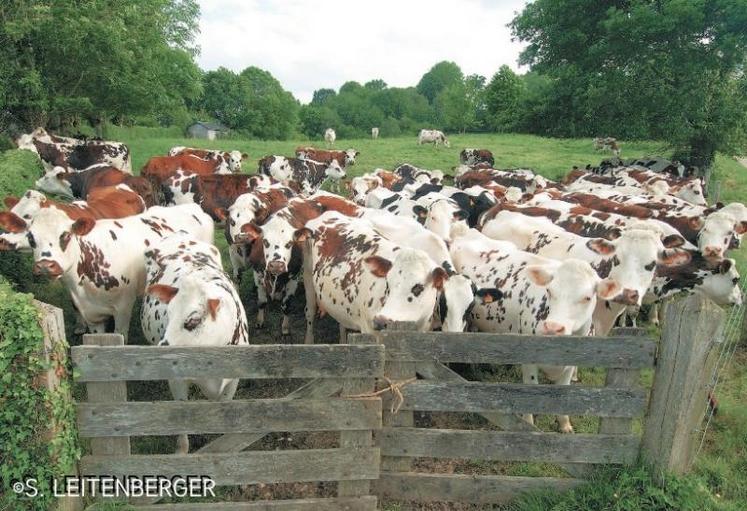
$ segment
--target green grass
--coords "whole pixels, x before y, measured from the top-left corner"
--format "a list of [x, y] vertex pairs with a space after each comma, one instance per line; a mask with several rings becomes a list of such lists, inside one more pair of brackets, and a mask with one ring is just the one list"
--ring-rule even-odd
[[[666, 490], [660, 493], [638, 468], [617, 472], [605, 471], [591, 484], [564, 496], [533, 495], [510, 506], [516, 510], [677, 509], [747, 509], [747, 406], [744, 401], [747, 390], [747, 351], [743, 345], [719, 390], [720, 412], [712, 424], [703, 450], [697, 460], [693, 474], [685, 479], [671, 479]], [[563, 140], [510, 134], [451, 135], [451, 148], [417, 145], [415, 136], [379, 140], [361, 139], [336, 141], [336, 149], [354, 147], [361, 152], [357, 164], [348, 172], [353, 176], [379, 167], [390, 168], [399, 163], [407, 162], [426, 168], [448, 171], [458, 163], [458, 153], [464, 147], [489, 148], [495, 156], [497, 167], [530, 167], [550, 178], [559, 178], [575, 165], [597, 164], [604, 154], [592, 150], [591, 141], [586, 139]], [[284, 141], [234, 140], [207, 141], [179, 138], [179, 130], [111, 127], [109, 138], [126, 142], [131, 150], [135, 172], [152, 156], [166, 154], [171, 147], [179, 145], [240, 150], [251, 156], [244, 166], [245, 172], [255, 171], [257, 159], [268, 154], [292, 155], [296, 146], [305, 145], [325, 146], [322, 141], [297, 140]], [[72, 309], [66, 293], [60, 285], [35, 280], [31, 275], [29, 257], [0, 252], [0, 273], [7, 276], [19, 290], [34, 293], [40, 299], [65, 308], [68, 337], [72, 338]], [[11, 151], [0, 154], [0, 196], [21, 193], [32, 185], [41, 168], [30, 153]], [[719, 155], [716, 162], [716, 174], [721, 183], [721, 199], [725, 201], [745, 201], [747, 197], [747, 170], [730, 157]], [[664, 146], [656, 142], [632, 142], [623, 144], [623, 156], [628, 157], [662, 154]], [[265, 330], [251, 332], [254, 343], [281, 342], [278, 315], [272, 314]], [[172, 438], [159, 437], [139, 440], [133, 444], [138, 453], [153, 449], [168, 453], [173, 447]], [[239, 288], [251, 322], [256, 310], [252, 283], [246, 275]], [[321, 340], [336, 342], [337, 326], [327, 318], [321, 322]], [[577, 432], [595, 432], [597, 421], [590, 418], [573, 418]], [[586, 383], [601, 384], [605, 375], [599, 369], [582, 370], [581, 377]], [[304, 326], [300, 307], [293, 314], [293, 342], [299, 342]], [[165, 386], [136, 386], [131, 394], [141, 399], [151, 393], [164, 392]], [[747, 274], [747, 248], [731, 254], [737, 259], [742, 275]], [[137, 312], [133, 317], [130, 340], [134, 343], [142, 343]], [[536, 475], [536, 467], [518, 463], [511, 472]], [[539, 426], [545, 430], [553, 427], [552, 418], [540, 418]], [[221, 231], [216, 232], [216, 243], [225, 254], [225, 241]], [[249, 390], [243, 386], [238, 394], [246, 396]], [[386, 509], [409, 509], [393, 505]], [[643, 377], [650, 385], [650, 374]], [[492, 376], [488, 371], [484, 376], [489, 380]]]

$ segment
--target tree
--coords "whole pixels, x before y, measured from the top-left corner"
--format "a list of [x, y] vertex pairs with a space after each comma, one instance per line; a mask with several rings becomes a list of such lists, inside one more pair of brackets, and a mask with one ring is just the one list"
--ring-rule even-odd
[[513, 34], [528, 43], [519, 60], [553, 79], [548, 112], [557, 122], [564, 121], [568, 134], [603, 134], [658, 138], [668, 141], [692, 164], [707, 166], [712, 163], [716, 151], [736, 152], [745, 139], [747, 100], [738, 83], [746, 62], [747, 46], [747, 3], [742, 0], [631, 0], [624, 2], [585, 0], [538, 0], [528, 5], [511, 23]]
[[387, 88], [387, 84], [381, 79], [376, 79], [368, 81], [364, 84], [364, 88], [368, 90], [375, 91], [379, 91], [383, 90]]
[[524, 92], [524, 86], [521, 79], [507, 65], [503, 65], [493, 76], [485, 91], [485, 99], [486, 121], [489, 128], [495, 131], [508, 131], [515, 128], [518, 122], [520, 114], [519, 107], [520, 101]]
[[314, 91], [313, 96], [311, 101], [311, 105], [317, 106], [321, 106], [325, 104], [330, 100], [336, 98], [336, 92], [332, 89], [324, 88]]
[[463, 74], [458, 65], [453, 62], [443, 61], [436, 64], [427, 72], [423, 76], [416, 87], [417, 91], [428, 99], [432, 105], [439, 93], [448, 87], [463, 82]]

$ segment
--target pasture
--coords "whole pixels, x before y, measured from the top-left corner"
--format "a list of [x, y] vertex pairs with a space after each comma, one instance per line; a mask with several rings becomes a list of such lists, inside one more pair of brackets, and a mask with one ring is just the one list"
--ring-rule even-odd
[[[335, 149], [353, 147], [361, 152], [355, 166], [349, 169], [349, 176], [363, 173], [378, 167], [387, 168], [406, 162], [425, 168], [443, 170], [448, 173], [458, 162], [459, 151], [465, 147], [489, 148], [495, 156], [497, 168], [516, 167], [531, 168], [549, 178], [560, 178], [575, 165], [595, 164], [608, 155], [593, 150], [590, 139], [553, 139], [521, 135], [451, 135], [451, 147], [417, 146], [414, 136], [391, 139], [336, 140]], [[696, 464], [695, 475], [688, 481], [700, 490], [708, 488], [714, 506], [723, 504], [723, 509], [743, 509], [747, 504], [747, 473], [744, 463], [747, 434], [747, 409], [743, 397], [747, 391], [747, 354], [742, 348], [729, 370], [729, 378], [719, 390], [720, 410]], [[291, 155], [298, 145], [324, 146], [323, 141], [296, 140], [292, 141], [226, 140], [210, 142], [168, 137], [160, 138], [156, 130], [151, 137], [143, 129], [112, 128], [109, 138], [125, 142], [131, 149], [134, 169], [139, 169], [150, 156], [164, 154], [174, 145], [189, 145], [209, 148], [238, 149], [250, 155], [243, 172], [253, 172], [257, 159], [268, 154]], [[2, 254], [0, 268], [20, 290], [34, 293], [40, 299], [65, 309], [68, 338], [77, 343], [72, 331], [74, 323], [70, 303], [60, 284], [48, 284], [31, 277], [28, 257]], [[240, 289], [250, 323], [251, 343], [303, 342], [303, 310], [292, 310], [291, 340], [280, 338], [278, 307], [270, 306], [271, 314], [263, 331], [252, 328], [256, 311], [256, 300], [250, 275], [245, 273]], [[0, 187], [3, 194], [17, 193], [32, 185], [35, 177], [32, 159], [6, 152], [0, 159], [1, 176]], [[716, 177], [721, 183], [721, 201], [744, 200], [747, 195], [747, 170], [731, 158], [719, 154], [716, 167]], [[557, 468], [547, 464], [525, 463], [467, 462], [452, 469], [471, 474], [490, 472], [514, 475], [557, 475]], [[666, 148], [656, 142], [631, 142], [623, 144], [623, 157], [666, 154]], [[174, 443], [170, 439], [144, 439], [133, 445], [133, 452], [171, 452]], [[165, 383], [135, 385], [131, 399], [146, 400], [167, 394]], [[338, 331], [335, 322], [328, 318], [318, 323], [317, 338], [325, 342], [336, 343]], [[278, 389], [254, 382], [240, 388], [237, 397], [263, 397]], [[274, 438], [268, 440], [267, 448], [278, 442], [293, 442], [310, 447], [327, 441], [323, 434], [290, 439]], [[420, 419], [434, 421], [442, 427], [476, 419], [448, 414]], [[598, 423], [594, 418], [573, 417], [577, 433], [594, 432]], [[505, 376], [486, 366], [471, 366], [464, 370], [481, 373], [481, 379], [488, 380]], [[602, 372], [581, 369], [581, 380], [602, 384], [604, 376]], [[142, 344], [137, 311], [133, 316], [131, 344]], [[747, 274], [747, 249], [743, 248], [733, 255], [738, 261], [742, 275]], [[216, 229], [216, 244], [222, 249], [225, 266], [229, 266], [223, 232]], [[552, 418], [544, 417], [538, 425], [543, 431], [552, 431], [555, 426]], [[631, 484], [600, 480], [597, 488], [614, 488], [615, 484]], [[544, 509], [538, 501], [526, 501], [526, 509]], [[642, 478], [633, 471], [632, 475], [641, 485]], [[509, 376], [520, 379], [518, 372]], [[406, 509], [394, 506], [388, 509]]]

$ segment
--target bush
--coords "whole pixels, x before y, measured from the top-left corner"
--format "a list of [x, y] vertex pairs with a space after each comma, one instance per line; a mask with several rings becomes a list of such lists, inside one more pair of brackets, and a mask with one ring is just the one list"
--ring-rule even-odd
[[37, 155], [31, 151], [14, 149], [0, 153], [0, 196], [4, 197], [8, 195], [20, 195], [34, 186], [35, 181], [43, 172], [43, 168]]

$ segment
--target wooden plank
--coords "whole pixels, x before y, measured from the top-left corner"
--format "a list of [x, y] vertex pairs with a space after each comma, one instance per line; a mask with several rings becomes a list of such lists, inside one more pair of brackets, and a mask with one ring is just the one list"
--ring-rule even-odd
[[[456, 362], [465, 363], [575, 365], [589, 367], [638, 368], [653, 367], [656, 345], [652, 340], [635, 336], [601, 338], [572, 336], [550, 337], [523, 335], [500, 335], [485, 333], [452, 333], [412, 332], [405, 337], [395, 332], [381, 332], [381, 341], [386, 347], [386, 359], [394, 361], [430, 361], [435, 360], [446, 363]], [[373, 336], [360, 335], [362, 340]]]
[[544, 477], [493, 476], [480, 476], [457, 474], [395, 473], [382, 472], [378, 483], [381, 491], [380, 498], [385, 497], [392, 500], [400, 500], [426, 502], [454, 502], [476, 504], [499, 504], [508, 502], [524, 492], [542, 489], [550, 489], [556, 491], [565, 491], [585, 482], [579, 479]]
[[313, 400], [280, 400], [276, 399], [236, 400], [223, 402], [203, 401], [175, 401], [80, 404], [78, 408], [78, 425], [80, 436], [87, 437], [228, 433], [282, 431], [315, 431], [379, 429], [381, 422], [381, 401], [377, 398], [351, 400], [341, 399]]
[[[88, 403], [123, 403], [127, 401], [127, 391], [126, 382], [122, 381], [115, 382], [90, 382], [86, 384]], [[126, 436], [114, 436], [91, 439], [91, 452], [95, 455], [130, 455], [130, 439]], [[89, 334], [83, 336], [83, 342], [85, 346], [75, 347], [73, 349], [85, 347], [89, 349], [123, 349], [124, 339], [121, 334]]]
[[[607, 370], [605, 383], [605, 387], [610, 388], [636, 388], [640, 377], [640, 370], [630, 369], [619, 369], [613, 368]], [[632, 426], [633, 422], [631, 418], [611, 417], [604, 417], [600, 419], [599, 430], [599, 434], [620, 435], [629, 435], [632, 431]]]
[[136, 506], [126, 508], [135, 511], [377, 511], [377, 498], [373, 496], [362, 496], [360, 497], [330, 498], [314, 498], [290, 500], [280, 500], [245, 502], [199, 503], [165, 504], [150, 506]]
[[531, 432], [517, 432], [469, 430], [453, 430], [410, 428], [387, 428], [382, 431], [381, 449], [383, 455], [398, 456], [509, 461], [596, 463], [607, 463], [611, 464], [632, 463], [637, 459], [640, 438], [632, 435], [570, 434]]
[[246, 484], [376, 479], [379, 474], [379, 448], [340, 448], [334, 449], [255, 451], [219, 454], [157, 455], [103, 456], [84, 456], [80, 463], [82, 474], [105, 474], [119, 477], [153, 475], [171, 477], [188, 474], [199, 474], [211, 477], [217, 486]]
[[639, 389], [627, 389], [553, 385], [536, 385], [471, 382], [465, 383], [417, 382], [403, 388], [404, 399], [403, 409], [419, 411], [526, 413], [581, 415], [589, 415], [605, 417], [636, 417], [642, 415], [646, 402], [646, 393]]
[[722, 338], [725, 315], [724, 311], [710, 300], [698, 295], [691, 295], [684, 299], [668, 302], [665, 311], [665, 319], [660, 349], [644, 431], [642, 446], [644, 460], [652, 465], [659, 472], [685, 473], [691, 467], [695, 447], [702, 433], [698, 431], [707, 402], [712, 369], [713, 357], [709, 357], [716, 343]]
[[377, 377], [383, 373], [384, 347], [376, 345], [251, 345], [249, 346], [192, 347], [154, 346], [131, 346], [112, 348], [85, 346], [72, 347], [72, 356], [81, 382], [98, 381], [146, 380], [187, 379], [196, 378], [240, 378], [261, 379]]

